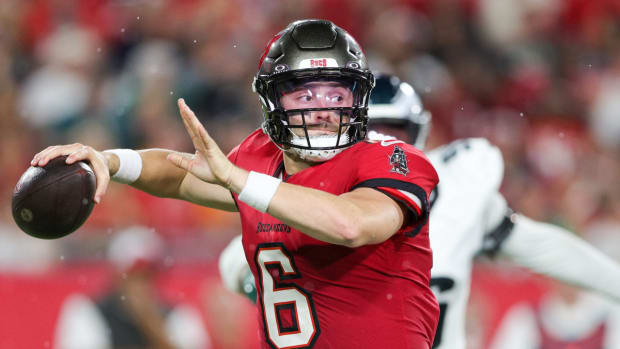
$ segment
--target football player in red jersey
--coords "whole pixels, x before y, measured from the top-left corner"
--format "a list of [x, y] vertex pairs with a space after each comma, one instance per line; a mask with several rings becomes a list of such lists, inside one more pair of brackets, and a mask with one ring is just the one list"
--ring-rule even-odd
[[182, 199], [206, 206], [240, 213], [245, 254], [257, 283], [259, 312], [264, 348], [430, 348], [439, 316], [438, 305], [429, 287], [432, 258], [428, 235], [429, 195], [438, 182], [435, 170], [422, 152], [400, 141], [366, 142], [367, 104], [374, 81], [361, 48], [346, 31], [325, 20], [303, 20], [292, 23], [270, 42], [261, 60], [253, 86], [260, 98], [265, 117], [262, 128], [252, 133], [226, 157], [183, 100], [179, 100], [180, 113], [196, 150], [194, 155], [159, 149], [141, 150], [115, 149], [101, 152], [80, 144], [50, 147], [35, 155], [31, 164], [42, 166], [57, 156], [68, 155], [67, 163], [83, 160], [90, 161], [98, 179], [95, 201], [99, 202], [111, 178], [158, 196]]

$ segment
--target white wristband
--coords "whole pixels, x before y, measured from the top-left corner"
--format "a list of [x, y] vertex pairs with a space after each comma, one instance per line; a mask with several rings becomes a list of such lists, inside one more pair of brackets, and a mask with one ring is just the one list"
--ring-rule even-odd
[[252, 171], [250, 171], [245, 186], [238, 196], [239, 200], [245, 203], [263, 213], [267, 211], [270, 202], [275, 194], [277, 189], [281, 182], [281, 179], [264, 174]]
[[137, 151], [130, 149], [113, 149], [109, 150], [106, 150], [106, 152], [112, 153], [118, 156], [119, 160], [119, 169], [110, 177], [114, 181], [126, 184], [130, 184], [136, 181], [140, 176], [142, 168], [142, 159], [140, 155]]

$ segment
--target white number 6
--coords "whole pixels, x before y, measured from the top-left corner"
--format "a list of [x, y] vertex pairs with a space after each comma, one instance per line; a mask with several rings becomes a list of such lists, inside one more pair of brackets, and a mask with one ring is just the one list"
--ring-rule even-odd
[[[266, 337], [271, 346], [278, 349], [293, 348], [309, 348], [321, 333], [314, 309], [313, 301], [309, 292], [296, 285], [283, 283], [287, 280], [300, 278], [301, 274], [296, 270], [294, 262], [282, 244], [276, 243], [274, 244], [262, 244], [258, 247], [255, 259], [258, 268], [261, 293], [260, 298], [263, 311], [263, 319], [266, 330]], [[280, 267], [280, 276], [278, 281], [274, 279], [268, 267]], [[283, 325], [281, 314], [286, 313], [290, 314], [291, 322], [288, 326]]]

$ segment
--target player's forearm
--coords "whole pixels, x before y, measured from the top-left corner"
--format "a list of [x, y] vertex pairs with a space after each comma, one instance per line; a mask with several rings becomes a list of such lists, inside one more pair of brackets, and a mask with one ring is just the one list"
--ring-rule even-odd
[[[160, 149], [149, 149], [139, 151], [142, 161], [142, 168], [139, 178], [131, 185], [141, 190], [156, 196], [163, 197], [180, 198], [180, 186], [187, 173], [186, 171], [175, 166], [166, 159], [167, 155], [174, 152], [170, 150]], [[110, 176], [114, 175], [118, 170], [120, 165], [119, 158], [114, 154], [105, 151], [103, 152], [109, 168]]]
[[[356, 247], [368, 244], [374, 244], [383, 242], [396, 232], [402, 225], [405, 219], [403, 212], [397, 203], [380, 192], [367, 188], [362, 188], [339, 196], [319, 190], [281, 182], [269, 203], [267, 213], [288, 225], [317, 240], [349, 247]], [[247, 183], [249, 172], [238, 167], [234, 167], [230, 180], [229, 189], [239, 195]]]
[[521, 215], [517, 215], [514, 230], [502, 247], [502, 253], [514, 261], [536, 272], [552, 277], [577, 286], [593, 290], [620, 301], [620, 266], [614, 261], [587, 243], [561, 228], [553, 225], [534, 221]]
[[335, 195], [313, 189], [282, 183], [269, 206], [269, 213], [283, 222], [297, 229], [314, 238], [325, 242], [352, 247], [361, 244], [359, 229], [356, 223], [362, 218], [358, 208]]
[[[283, 222], [314, 238], [326, 242], [351, 247], [356, 247], [383, 242], [393, 234], [402, 224], [402, 213], [397, 206], [381, 205], [370, 200], [360, 198], [359, 192], [348, 193], [343, 196], [338, 196], [318, 190], [282, 183], [269, 207], [269, 213]], [[370, 191], [379, 196], [384, 195], [371, 189], [360, 189]]]

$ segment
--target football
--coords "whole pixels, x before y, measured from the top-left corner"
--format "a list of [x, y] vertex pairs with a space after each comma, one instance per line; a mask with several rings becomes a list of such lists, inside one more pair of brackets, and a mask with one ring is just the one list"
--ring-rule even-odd
[[96, 185], [96, 178], [92, 170], [86, 162], [77, 162], [69, 165], [65, 163], [66, 155], [52, 160], [45, 167], [36, 167], [32, 166], [23, 174], [15, 187], [12, 198], [12, 211], [13, 217], [20, 229], [31, 236], [43, 239], [54, 239], [66, 236], [81, 226], [89, 216], [94, 206], [94, 196]]

